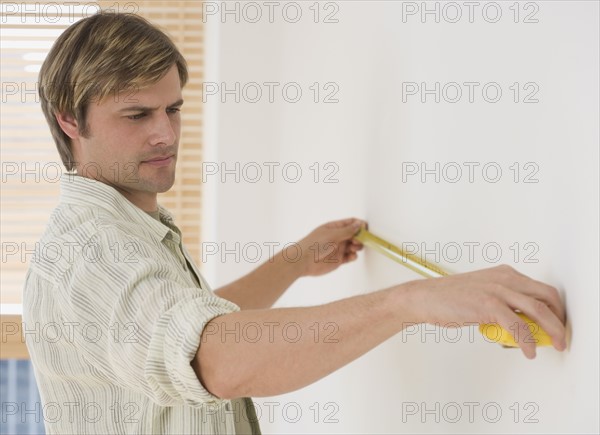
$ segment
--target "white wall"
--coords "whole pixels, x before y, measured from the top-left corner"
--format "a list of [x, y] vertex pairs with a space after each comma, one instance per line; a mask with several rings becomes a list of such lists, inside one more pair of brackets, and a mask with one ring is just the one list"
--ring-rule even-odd
[[[219, 66], [208, 71], [207, 82], [225, 83], [228, 89], [251, 83], [278, 82], [274, 103], [269, 103], [265, 84], [261, 101], [251, 104], [254, 92], [220, 102], [221, 93], [206, 97], [212, 121], [208, 126], [209, 162], [263, 166], [262, 180], [253, 184], [251, 166], [238, 182], [206, 174], [213, 221], [204, 241], [218, 243], [219, 253], [240, 243], [242, 258], [207, 255], [206, 264], [216, 288], [255, 268], [253, 243], [262, 246], [260, 261], [267, 260], [267, 242], [292, 243], [326, 220], [355, 216], [368, 219], [371, 230], [397, 244], [413, 243], [438, 253], [440, 263], [450, 271], [461, 272], [506, 263], [535, 278], [558, 286], [566, 300], [571, 334], [569, 351], [561, 353], [543, 347], [532, 362], [519, 353], [484, 341], [475, 328], [464, 328], [457, 342], [449, 331], [431, 328], [402, 333], [332, 375], [304, 389], [277, 398], [257, 399], [264, 433], [497, 433], [598, 432], [598, 290], [598, 4], [594, 2], [534, 2], [517, 4], [520, 14], [515, 24], [513, 2], [501, 2], [502, 17], [494, 24], [494, 5], [484, 2], [476, 8], [470, 24], [466, 4], [457, 2], [464, 16], [458, 23], [449, 23], [457, 10], [440, 3], [440, 23], [433, 15], [405, 14], [422, 2], [321, 2], [319, 23], [313, 23], [312, 2], [302, 3], [302, 18], [294, 24], [292, 5], [282, 17], [283, 1], [270, 24], [266, 4], [258, 2], [264, 17], [257, 23], [250, 23], [257, 9], [242, 9], [238, 24], [233, 16], [208, 15], [208, 54]], [[418, 278], [412, 272], [369, 250], [359, 261], [322, 278], [305, 278], [294, 285], [276, 306], [314, 305]], [[462, 99], [454, 104], [429, 94], [424, 104], [418, 96], [402, 95], [405, 82], [446, 84], [476, 82], [474, 101], [469, 103], [466, 85]], [[439, 182], [406, 173], [407, 165], [436, 166], [446, 167]], [[327, 81], [338, 84], [337, 103], [313, 102], [312, 83], [321, 83], [321, 100], [332, 88], [322, 89]], [[284, 83], [297, 82], [304, 94], [298, 103], [285, 102], [280, 91]], [[296, 184], [285, 180], [280, 168], [292, 161], [304, 171]], [[498, 103], [485, 102], [480, 89], [488, 82], [503, 92]], [[485, 181], [481, 169], [485, 164], [503, 171], [498, 182]], [[335, 163], [337, 183], [324, 183], [325, 163]], [[273, 183], [269, 183], [266, 162], [280, 163]], [[450, 182], [456, 165], [464, 169], [461, 180]], [[316, 162], [322, 171], [316, 183], [310, 167]], [[465, 162], [477, 164], [471, 184]], [[521, 101], [535, 88], [537, 104]], [[513, 82], [520, 83], [519, 103], [514, 102]], [[483, 245], [502, 249], [497, 262], [494, 249], [483, 252]], [[517, 183], [513, 180], [515, 161], [520, 170]], [[323, 23], [328, 12], [338, 23]], [[478, 243], [469, 259], [468, 243]], [[303, 415], [292, 424], [298, 408]], [[531, 182], [523, 181], [535, 169]], [[523, 23], [527, 16], [538, 23]]]

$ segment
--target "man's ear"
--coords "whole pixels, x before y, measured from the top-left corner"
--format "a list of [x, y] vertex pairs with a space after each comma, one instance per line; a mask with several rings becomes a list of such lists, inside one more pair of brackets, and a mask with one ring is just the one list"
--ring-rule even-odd
[[67, 135], [72, 139], [78, 139], [80, 135], [79, 134], [78, 125], [76, 119], [72, 116], [67, 114], [59, 113], [55, 113], [55, 117], [59, 125], [66, 135]]

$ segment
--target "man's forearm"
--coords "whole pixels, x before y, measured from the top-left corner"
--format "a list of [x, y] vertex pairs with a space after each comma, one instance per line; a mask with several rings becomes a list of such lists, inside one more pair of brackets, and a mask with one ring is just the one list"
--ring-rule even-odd
[[237, 280], [225, 286], [218, 288], [214, 293], [218, 296], [231, 301], [238, 305], [242, 310], [270, 308], [290, 285], [294, 283], [302, 275], [303, 269], [303, 265], [299, 262], [290, 261], [295, 257], [284, 256], [282, 250], [267, 261], [248, 274]]
[[217, 317], [206, 325], [198, 352], [192, 364], [200, 379], [208, 390], [221, 398], [230, 398], [251, 396], [260, 397], [282, 394], [301, 388], [314, 382], [352, 361], [400, 331], [404, 324], [417, 321], [407, 307], [411, 298], [410, 283], [313, 307], [285, 308], [262, 310], [246, 310]]
[[[211, 393], [223, 398], [276, 395], [292, 391], [310, 384], [352, 361], [403, 329], [406, 325], [420, 323], [457, 326], [478, 323], [497, 323], [508, 331], [530, 331], [530, 327], [514, 310], [520, 311], [536, 322], [551, 337], [554, 348], [560, 351], [566, 350], [565, 309], [557, 289], [520, 273], [506, 264], [495, 267], [433, 279], [412, 281], [383, 290], [312, 307], [239, 311], [216, 317], [206, 324], [201, 337], [201, 342], [192, 365], [199, 379]], [[523, 334], [516, 334], [515, 339], [520, 336], [519, 345], [527, 358], [535, 358], [536, 343]]]

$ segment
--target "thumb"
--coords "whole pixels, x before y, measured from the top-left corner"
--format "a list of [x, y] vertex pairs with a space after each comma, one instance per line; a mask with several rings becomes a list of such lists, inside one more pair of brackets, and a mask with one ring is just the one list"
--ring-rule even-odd
[[339, 229], [338, 235], [340, 240], [350, 239], [357, 234], [361, 227], [366, 226], [366, 224], [364, 221], [356, 220], [345, 226]]

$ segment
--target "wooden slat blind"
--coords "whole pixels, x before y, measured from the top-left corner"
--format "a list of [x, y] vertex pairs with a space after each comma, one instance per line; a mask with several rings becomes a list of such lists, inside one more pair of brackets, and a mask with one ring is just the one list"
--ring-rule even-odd
[[2, 88], [0, 142], [0, 157], [2, 168], [0, 215], [2, 247], [0, 304], [19, 304], [26, 271], [36, 244], [44, 229], [51, 210], [57, 205], [59, 192], [58, 178], [64, 170], [40, 107], [37, 91], [37, 76], [41, 64], [55, 39], [70, 25], [78, 20], [95, 12], [94, 4], [106, 9], [137, 13], [157, 25], [171, 37], [188, 62], [189, 80], [183, 91], [182, 127], [175, 185], [169, 192], [159, 195], [159, 202], [171, 211], [184, 236], [184, 242], [196, 262], [200, 264], [200, 226], [202, 191], [201, 177], [202, 141], [202, 127], [203, 34], [201, 2], [181, 1], [152, 1], [118, 2], [102, 1], [98, 3], [61, 2], [3, 3], [0, 16], [1, 76]]

